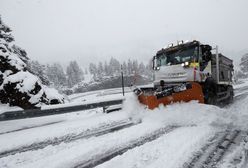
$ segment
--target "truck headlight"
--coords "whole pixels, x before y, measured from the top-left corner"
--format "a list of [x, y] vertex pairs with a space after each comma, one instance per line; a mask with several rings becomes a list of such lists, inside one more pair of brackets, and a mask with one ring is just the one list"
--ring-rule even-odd
[[157, 67], [154, 69], [159, 70], [160, 70], [160, 67]]
[[185, 62], [180, 65], [184, 67], [189, 67], [189, 62]]

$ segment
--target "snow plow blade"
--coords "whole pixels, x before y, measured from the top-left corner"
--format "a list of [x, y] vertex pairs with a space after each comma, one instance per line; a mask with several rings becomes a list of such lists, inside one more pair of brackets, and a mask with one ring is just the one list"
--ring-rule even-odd
[[159, 106], [159, 104], [163, 104], [166, 105], [177, 102], [188, 102], [192, 100], [198, 100], [200, 104], [201, 103], [204, 103], [204, 96], [201, 85], [197, 83], [193, 82], [188, 82], [190, 83], [185, 83], [177, 86], [169, 87], [159, 92], [157, 91], [153, 88], [138, 88], [134, 90], [134, 91], [138, 97], [138, 99], [142, 104], [147, 105], [148, 109], [153, 109]]

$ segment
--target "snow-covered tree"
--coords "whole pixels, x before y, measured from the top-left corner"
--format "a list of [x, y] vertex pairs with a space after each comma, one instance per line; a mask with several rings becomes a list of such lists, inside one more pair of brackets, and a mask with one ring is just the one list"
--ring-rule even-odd
[[99, 62], [98, 65], [97, 72], [97, 76], [100, 80], [102, 78], [104, 74], [104, 70], [102, 62]]
[[47, 75], [46, 68], [46, 66], [41, 64], [37, 61], [28, 61], [27, 64], [27, 70], [33, 74], [39, 77], [42, 83], [42, 84], [47, 85], [51, 84], [50, 83]]
[[126, 75], [128, 75], [128, 71], [126, 62], [124, 61], [122, 65], [123, 74]]
[[128, 75], [131, 75], [132, 73], [132, 68], [133, 70], [132, 66], [132, 62], [129, 58], [128, 60], [127, 67], [128, 71]]
[[146, 69], [145, 73], [148, 77], [148, 79], [149, 77], [152, 81], [154, 76], [153, 75], [153, 66], [152, 59], [151, 59], [146, 66], [146, 68], [144, 69]]
[[27, 54], [25, 50], [16, 45], [13, 45], [12, 48], [14, 53], [17, 54], [22, 61], [27, 64], [29, 60], [29, 57], [28, 59]]
[[143, 75], [147, 74], [146, 73], [146, 68], [143, 62], [142, 61], [139, 65], [138, 70], [138, 74]]
[[113, 75], [120, 74], [120, 64], [118, 60], [112, 57], [111, 58], [109, 64], [110, 74]]
[[52, 102], [56, 103], [60, 103], [64, 102], [63, 97], [58, 96], [54, 96], [51, 101], [49, 96], [49, 92], [46, 86], [42, 85], [40, 79], [36, 76], [27, 71], [27, 66], [25, 62], [28, 60], [26, 52], [20, 48], [12, 44], [14, 40], [13, 36], [11, 34], [11, 29], [6, 25], [2, 21], [0, 16], [0, 102], [6, 104], [13, 106], [17, 106], [21, 107], [25, 109], [35, 108], [39, 107], [42, 103], [49, 104]]
[[97, 71], [97, 67], [94, 63], [90, 63], [89, 68], [89, 70], [90, 74], [95, 75], [96, 75]]
[[138, 61], [136, 60], [135, 59], [132, 63], [132, 73], [134, 74], [138, 73]]
[[241, 59], [240, 68], [241, 66], [241, 71], [246, 74], [248, 73], [248, 53], [247, 53], [243, 55]]
[[149, 80], [152, 80], [153, 75], [152, 68], [152, 61], [147, 65], [146, 65], [142, 62], [138, 62], [138, 60], [134, 60], [128, 59], [128, 61], [123, 61], [122, 64], [116, 59], [112, 57], [109, 61], [109, 63], [107, 63], [107, 61], [105, 61], [103, 66], [102, 62], [98, 62], [98, 66], [97, 67], [95, 63], [90, 63], [89, 68], [90, 73], [93, 74], [93, 78], [95, 81], [99, 81], [105, 76], [109, 77], [112, 76], [120, 76], [121, 72], [121, 64], [124, 76], [142, 76], [146, 78], [149, 78]]
[[64, 72], [63, 68], [59, 63], [55, 63], [51, 65], [47, 65], [47, 75], [50, 82], [51, 80], [51, 82], [54, 86], [55, 87], [59, 89], [64, 86], [66, 86], [66, 76]]
[[104, 73], [106, 76], [110, 76], [110, 71], [109, 66], [105, 60], [104, 65]]
[[244, 73], [239, 70], [236, 70], [234, 73], [234, 81], [236, 82], [240, 79], [242, 79], [247, 78], [247, 74]]
[[66, 71], [67, 77], [68, 86], [71, 87], [80, 82], [84, 79], [83, 72], [79, 66], [78, 65], [76, 61], [71, 61], [67, 67]]

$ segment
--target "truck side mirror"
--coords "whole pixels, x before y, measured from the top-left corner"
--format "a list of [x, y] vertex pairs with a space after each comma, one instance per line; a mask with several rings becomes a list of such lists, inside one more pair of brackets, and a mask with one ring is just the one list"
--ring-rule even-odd
[[203, 55], [202, 59], [206, 62], [210, 61], [211, 59], [212, 54], [211, 53], [210, 51], [205, 51], [207, 52], [203, 53]]
[[211, 60], [212, 54], [211, 53], [212, 47], [209, 45], [201, 45], [202, 53], [202, 57], [203, 61], [207, 62]]

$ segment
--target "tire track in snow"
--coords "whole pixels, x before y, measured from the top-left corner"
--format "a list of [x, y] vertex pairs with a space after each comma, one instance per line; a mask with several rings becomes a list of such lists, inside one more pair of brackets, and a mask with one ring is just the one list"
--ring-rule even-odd
[[103, 153], [99, 153], [90, 158], [92, 159], [85, 160], [78, 164], [73, 167], [75, 168], [92, 168], [105, 162], [110, 160], [115, 157], [124, 153], [129, 150], [139, 146], [144, 145], [144, 144], [155, 140], [167, 133], [168, 133], [174, 130], [180, 126], [166, 126], [168, 127], [161, 128], [157, 130], [150, 134], [144, 136], [135, 140], [131, 141], [124, 145], [114, 149], [109, 150]]
[[242, 94], [244, 92], [248, 91], [248, 86], [244, 86], [239, 88], [234, 89], [236, 95], [237, 94]]
[[209, 143], [201, 149], [189, 163], [185, 163], [183, 166], [183, 168], [215, 168], [216, 166], [223, 157], [228, 151], [233, 144], [241, 143], [240, 142], [241, 131], [239, 130], [225, 130], [227, 131], [217, 133], [214, 138], [210, 140], [210, 143]]
[[237, 101], [242, 99], [248, 96], [248, 86], [244, 86], [244, 87], [234, 89], [234, 93], [235, 93], [234, 97], [234, 101]]
[[138, 124], [140, 123], [134, 123], [130, 120], [121, 120], [123, 121], [116, 122], [109, 124], [107, 124], [99, 128], [96, 128], [82, 132], [78, 134], [70, 134], [62, 137], [51, 139], [53, 140], [49, 140], [37, 143], [34, 143], [30, 145], [20, 147], [20, 148], [8, 150], [0, 153], [0, 158], [7, 157], [5, 156], [13, 155], [19, 153], [36, 150], [45, 148], [46, 147], [50, 145], [54, 145], [52, 146], [58, 145], [63, 142], [65, 143], [69, 143], [76, 140], [81, 139], [87, 139], [93, 137], [101, 136], [102, 135], [116, 131], [133, 126]]
[[0, 135], [7, 134], [9, 133], [16, 132], [29, 129], [41, 127], [55, 124], [60, 123], [66, 120], [62, 120], [60, 121], [52, 122], [39, 125], [32, 126], [28, 127], [24, 127], [19, 129], [9, 131], [3, 132], [0, 133]]

